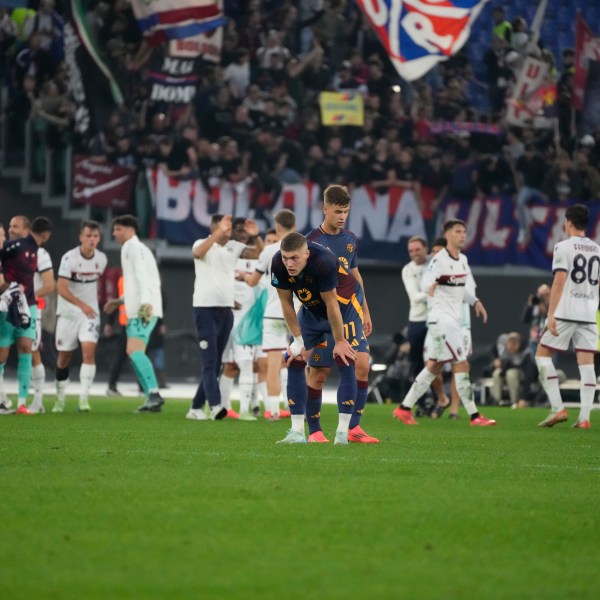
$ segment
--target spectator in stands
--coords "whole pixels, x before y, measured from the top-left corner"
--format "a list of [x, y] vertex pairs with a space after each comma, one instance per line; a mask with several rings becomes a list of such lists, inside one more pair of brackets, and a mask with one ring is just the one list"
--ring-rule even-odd
[[443, 164], [441, 152], [436, 150], [428, 160], [426, 165], [420, 173], [419, 178], [421, 185], [421, 209], [425, 222], [425, 228], [428, 239], [432, 241], [437, 235], [439, 230], [437, 214], [441, 203], [445, 197], [451, 181], [451, 174], [449, 169]]
[[493, 24], [492, 33], [492, 37], [503, 39], [509, 45], [511, 45], [513, 32], [512, 24], [506, 19], [505, 11], [502, 6], [497, 6], [492, 9], [492, 18]]
[[382, 60], [377, 56], [373, 56], [368, 59], [369, 75], [367, 83], [368, 90], [370, 95], [379, 96], [380, 106], [387, 106], [390, 94], [392, 93], [392, 81], [386, 73], [384, 72]]
[[577, 173], [573, 167], [572, 161], [568, 153], [564, 150], [560, 149], [557, 154], [554, 164], [544, 181], [544, 192], [551, 200], [561, 203], [579, 199], [582, 190], [580, 180]]
[[589, 163], [589, 159], [587, 153], [579, 150], [574, 153], [574, 165], [581, 189], [579, 199], [584, 202], [595, 201], [600, 200], [600, 174], [596, 168], [592, 167]]
[[250, 72], [249, 53], [246, 48], [237, 48], [234, 54], [234, 60], [223, 70], [223, 82], [228, 85], [233, 98], [237, 100], [244, 98], [247, 89], [250, 83]]
[[504, 110], [506, 92], [514, 76], [513, 71], [506, 61], [506, 56], [509, 46], [509, 42], [503, 37], [494, 37], [491, 45], [484, 55], [483, 60], [487, 68], [488, 80], [488, 90], [490, 106], [493, 113], [499, 114]]
[[230, 93], [228, 87], [224, 86], [220, 86], [212, 97], [210, 106], [206, 111], [203, 116], [198, 118], [200, 125], [200, 131], [202, 136], [208, 138], [212, 143], [223, 135], [229, 135], [233, 124], [233, 112]]
[[497, 404], [502, 404], [503, 398], [503, 386], [507, 385], [511, 408], [523, 408], [527, 406], [523, 384], [528, 378], [528, 374], [531, 370], [532, 356], [528, 346], [522, 347], [520, 334], [516, 332], [505, 334], [504, 344], [497, 344], [497, 355], [492, 362], [493, 370], [492, 376], [493, 382], [492, 395]]
[[[275, 29], [270, 29], [267, 34], [264, 44], [256, 51], [256, 58], [260, 69], [267, 70], [275, 68], [283, 69], [283, 65], [291, 57], [289, 50], [283, 46], [281, 42], [282, 38], [281, 32]], [[273, 57], [276, 57], [276, 61], [281, 61], [273, 63]], [[281, 63], [280, 67], [277, 66]]]
[[40, 33], [34, 31], [27, 41], [27, 46], [18, 53], [15, 58], [13, 73], [14, 79], [18, 88], [22, 87], [23, 81], [25, 75], [34, 75], [36, 83], [36, 89], [41, 89], [42, 84], [46, 81], [51, 78], [54, 71], [54, 65], [50, 53], [42, 47], [42, 37]]
[[486, 196], [512, 195], [515, 190], [513, 172], [508, 162], [500, 155], [495, 154], [485, 157], [478, 167], [477, 180], [479, 191]]
[[248, 111], [248, 116], [253, 122], [258, 123], [266, 108], [265, 102], [261, 90], [259, 86], [255, 84], [251, 84], [248, 88], [247, 93], [242, 102], [242, 104]]
[[528, 203], [531, 199], [536, 198], [548, 199], [542, 190], [544, 186], [544, 182], [548, 169], [548, 164], [541, 154], [537, 150], [532, 142], [525, 144], [525, 154], [517, 160], [515, 167], [515, 175], [517, 194], [517, 204], [518, 218], [520, 226], [518, 243], [523, 244], [527, 242], [529, 238], [529, 232], [530, 216], [528, 208]]

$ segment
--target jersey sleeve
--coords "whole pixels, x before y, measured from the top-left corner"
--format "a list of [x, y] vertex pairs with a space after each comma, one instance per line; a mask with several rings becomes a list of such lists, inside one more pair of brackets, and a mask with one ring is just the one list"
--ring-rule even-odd
[[239, 258], [243, 252], [246, 248], [246, 244], [234, 240], [230, 240], [230, 242], [228, 242], [233, 248], [237, 258]]
[[258, 258], [255, 270], [262, 274], [268, 272], [270, 266], [271, 260], [271, 251], [267, 245], [261, 252]]
[[38, 249], [37, 265], [37, 269], [38, 273], [42, 273], [49, 270], [52, 270], [53, 267], [51, 258], [48, 252], [42, 248]]
[[70, 264], [70, 252], [63, 255], [60, 263], [58, 273], [58, 277], [71, 280], [72, 279], [71, 274], [72, 274]]
[[276, 288], [289, 290], [292, 289], [288, 278], [288, 274], [282, 261], [280, 252], [277, 252], [273, 257], [271, 265], [271, 285]]
[[559, 271], [568, 271], [568, 257], [566, 251], [565, 245], [559, 243], [555, 245], [554, 250], [552, 268], [552, 272], [555, 273]]

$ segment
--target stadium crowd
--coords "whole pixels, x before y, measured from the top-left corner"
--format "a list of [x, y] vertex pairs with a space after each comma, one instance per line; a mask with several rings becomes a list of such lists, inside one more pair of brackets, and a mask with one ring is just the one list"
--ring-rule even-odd
[[[400, 79], [356, 3], [343, 0], [284, 1], [260, 0], [225, 2], [226, 20], [219, 63], [197, 60], [198, 84], [194, 98], [185, 105], [150, 99], [150, 75], [164, 49], [150, 49], [143, 40], [129, 4], [123, 0], [84, 3], [88, 25], [126, 99], [110, 114], [101, 130], [83, 138], [74, 131], [75, 107], [68, 93], [68, 75], [64, 59], [64, 2], [41, 0], [36, 9], [0, 9], [0, 70], [9, 95], [1, 118], [9, 123], [13, 150], [23, 145], [23, 122], [30, 118], [38, 148], [60, 149], [68, 144], [97, 160], [138, 167], [158, 165], [173, 177], [200, 177], [208, 188], [226, 182], [252, 181], [255, 190], [275, 201], [283, 184], [310, 180], [324, 186], [334, 182], [351, 187], [368, 183], [381, 192], [395, 185], [415, 192], [420, 200], [430, 242], [437, 233], [433, 216], [437, 205], [446, 195], [465, 200], [492, 194], [514, 195], [521, 223], [527, 223], [526, 204], [534, 195], [553, 203], [575, 198], [585, 202], [600, 200], [600, 134], [577, 137], [571, 100], [574, 54], [572, 48], [564, 48], [558, 60], [540, 41], [538, 56], [549, 62], [558, 83], [556, 140], [554, 129], [510, 128], [505, 122], [506, 102], [528, 46], [530, 23], [516, 13], [509, 22], [500, 4], [493, 9], [494, 26], [487, 39], [488, 49], [481, 58], [488, 81], [478, 81], [466, 48], [412, 84]], [[365, 126], [322, 126], [317, 98], [322, 90], [359, 92], [364, 98]], [[499, 127], [483, 132], [460, 130], [438, 132], [431, 124], [440, 123], [479, 123]], [[472, 88], [487, 89], [489, 102], [474, 102]], [[424, 184], [433, 192], [420, 198]], [[36, 176], [43, 177], [43, 160]]]

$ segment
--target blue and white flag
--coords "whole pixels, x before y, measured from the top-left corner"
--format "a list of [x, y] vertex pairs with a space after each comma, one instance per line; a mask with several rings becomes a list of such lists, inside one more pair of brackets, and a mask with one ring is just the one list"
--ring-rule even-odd
[[357, 0], [385, 47], [391, 61], [402, 78], [410, 82], [423, 76], [440, 61], [446, 60], [460, 50], [469, 37], [471, 26], [488, 0]]
[[226, 21], [223, 14], [222, 0], [131, 0], [131, 6], [139, 26], [144, 35], [146, 42], [154, 46], [168, 40], [188, 38], [224, 25]]

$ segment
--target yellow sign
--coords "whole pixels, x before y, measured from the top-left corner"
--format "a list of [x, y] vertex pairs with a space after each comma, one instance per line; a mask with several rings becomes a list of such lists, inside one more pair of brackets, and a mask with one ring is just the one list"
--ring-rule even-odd
[[322, 92], [319, 97], [321, 112], [321, 121], [324, 126], [340, 126], [349, 125], [362, 127], [364, 124], [364, 108], [362, 96], [358, 93]]

